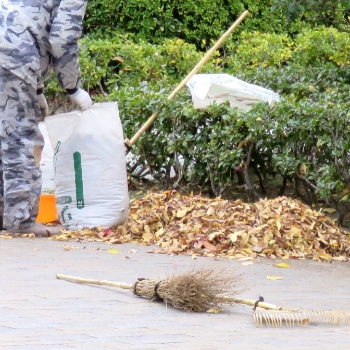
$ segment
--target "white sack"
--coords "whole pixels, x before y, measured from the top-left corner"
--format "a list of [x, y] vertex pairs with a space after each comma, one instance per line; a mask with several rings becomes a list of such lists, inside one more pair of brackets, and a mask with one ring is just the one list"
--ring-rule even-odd
[[77, 111], [46, 117], [45, 122], [51, 144], [54, 150], [55, 193], [60, 220], [66, 229], [73, 230], [84, 227], [103, 226], [105, 228], [124, 223], [127, 216], [129, 203], [124, 141], [122, 127], [119, 116], [118, 106], [116, 102], [110, 103], [96, 103], [88, 110], [83, 112]]
[[235, 107], [241, 110], [247, 110], [255, 103], [261, 101], [272, 103], [276, 101], [280, 101], [280, 95], [272, 91], [253, 84], [250, 84], [234, 77], [228, 74], [195, 74], [189, 81], [187, 85], [191, 93], [194, 106], [195, 109], [206, 109], [209, 105], [216, 104], [220, 104], [224, 102], [229, 101], [231, 107]]

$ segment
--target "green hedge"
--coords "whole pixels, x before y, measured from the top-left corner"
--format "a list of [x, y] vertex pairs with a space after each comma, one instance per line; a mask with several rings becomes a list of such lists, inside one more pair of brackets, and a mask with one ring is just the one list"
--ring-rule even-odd
[[140, 0], [89, 0], [85, 21], [85, 32], [97, 36], [103, 37], [117, 33], [133, 33], [138, 37], [149, 42], [158, 42], [166, 38], [179, 38], [203, 48], [212, 40], [217, 40], [246, 8], [251, 12], [234, 34], [236, 38], [242, 30], [267, 32], [290, 33], [299, 32], [303, 25], [298, 21], [292, 24], [287, 22], [282, 12], [271, 12], [271, 0], [254, 0], [234, 1], [212, 0], [188, 0], [174, 1], [156, 0], [152, 1]]
[[347, 66], [350, 62], [350, 36], [346, 33], [340, 32], [333, 28], [327, 28], [321, 27], [314, 30], [306, 29], [302, 30], [302, 32], [295, 36], [294, 40], [290, 37], [284, 34], [252, 32], [243, 32], [238, 40], [232, 40], [227, 43], [226, 56], [225, 60], [226, 64], [225, 68], [237, 72], [260, 67], [280, 67], [284, 65], [293, 65], [303, 67], [313, 67], [327, 63], [331, 63], [340, 66]]

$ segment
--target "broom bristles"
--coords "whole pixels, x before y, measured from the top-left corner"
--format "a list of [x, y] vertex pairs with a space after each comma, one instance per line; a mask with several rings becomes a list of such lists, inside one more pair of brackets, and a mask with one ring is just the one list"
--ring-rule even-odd
[[202, 269], [198, 271], [192, 271], [170, 277], [164, 281], [160, 280], [140, 280], [135, 282], [133, 286], [133, 291], [135, 295], [150, 298], [154, 300], [158, 299], [176, 308], [190, 312], [202, 312], [211, 309], [220, 309], [226, 305], [231, 305], [235, 303], [231, 301], [218, 296], [226, 294], [235, 295], [243, 291], [235, 289], [237, 283], [240, 279], [241, 275], [228, 276], [226, 271], [218, 270]]
[[310, 323], [320, 323], [341, 324], [350, 325], [350, 313], [348, 312], [329, 310], [320, 310], [292, 309], [270, 310], [263, 309], [258, 307], [253, 313], [254, 320], [257, 327], [262, 327], [264, 323], [269, 327], [281, 327], [285, 324], [287, 326], [297, 326], [306, 325]]

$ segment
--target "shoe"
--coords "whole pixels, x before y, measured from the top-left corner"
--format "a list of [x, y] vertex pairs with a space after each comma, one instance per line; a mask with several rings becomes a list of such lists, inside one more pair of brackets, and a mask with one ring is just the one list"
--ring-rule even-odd
[[60, 233], [60, 231], [64, 229], [64, 227], [60, 225], [52, 226], [45, 225], [37, 222], [29, 228], [25, 229], [7, 229], [7, 232], [10, 233], [28, 234], [32, 233], [36, 236], [44, 236], [48, 237], [56, 235]]

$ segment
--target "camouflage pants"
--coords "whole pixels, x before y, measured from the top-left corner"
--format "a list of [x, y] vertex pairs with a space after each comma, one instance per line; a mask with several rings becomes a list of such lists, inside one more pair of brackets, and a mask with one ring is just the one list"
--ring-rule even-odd
[[44, 144], [44, 140], [38, 125], [40, 114], [40, 109], [35, 88], [29, 85], [9, 71], [0, 67], [0, 182], [0, 219], [3, 219], [3, 227], [9, 229], [25, 229], [31, 227], [35, 222], [38, 212], [38, 207], [42, 183], [41, 169], [39, 165]]

